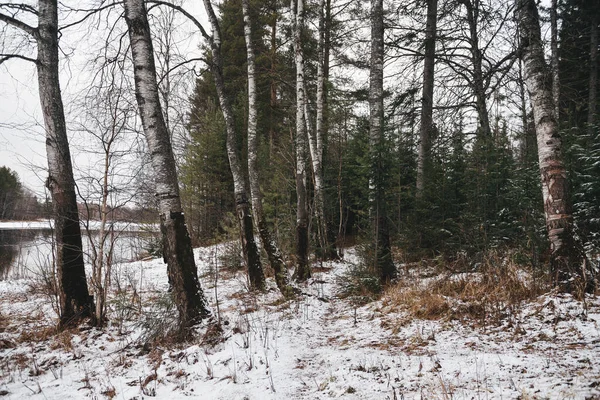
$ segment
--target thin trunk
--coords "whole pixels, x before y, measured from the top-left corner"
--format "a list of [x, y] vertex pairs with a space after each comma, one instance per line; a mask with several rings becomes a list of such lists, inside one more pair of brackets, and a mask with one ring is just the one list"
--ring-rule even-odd
[[156, 197], [158, 201], [164, 260], [167, 264], [167, 272], [172, 289], [175, 303], [178, 310], [181, 333], [187, 336], [190, 328], [209, 315], [203, 293], [199, 281], [190, 238], [181, 205], [176, 168], [171, 144], [160, 104], [150, 30], [143, 0], [127, 0], [124, 2], [125, 18], [127, 23], [134, 68], [135, 88], [139, 111], [150, 154], [156, 182]]
[[548, 68], [545, 62], [540, 30], [538, 11], [535, 0], [517, 0], [517, 6], [524, 70], [524, 77], [532, 104], [538, 147], [538, 155], [543, 194], [544, 208], [549, 241], [551, 245], [551, 268], [555, 278], [555, 284], [566, 291], [581, 294], [583, 290], [593, 290], [594, 286], [582, 248], [573, 235], [573, 219], [568, 196], [569, 184], [561, 152], [561, 140], [555, 115]]
[[244, 30], [247, 52], [248, 88], [248, 170], [253, 213], [257, 225], [260, 238], [263, 246], [275, 275], [276, 284], [283, 295], [287, 297], [293, 294], [292, 288], [289, 285], [286, 267], [278, 245], [277, 245], [265, 219], [262, 204], [262, 192], [260, 186], [257, 162], [258, 151], [257, 136], [257, 110], [256, 73], [254, 49], [252, 41], [251, 23], [249, 12], [249, 0], [242, 0], [242, 6], [244, 22]]
[[221, 109], [225, 120], [227, 137], [226, 142], [229, 163], [233, 178], [237, 217], [240, 225], [240, 232], [243, 252], [248, 272], [250, 287], [256, 290], [265, 290], [265, 279], [259, 252], [255, 241], [253, 224], [246, 182], [237, 149], [234, 115], [230, 100], [227, 96], [225, 89], [225, 84], [223, 76], [223, 63], [221, 55], [221, 38], [218, 20], [209, 0], [204, 0], [204, 5], [213, 30], [213, 36], [210, 42], [212, 57], [212, 70]]
[[554, 112], [556, 120], [559, 121], [560, 115], [560, 92], [559, 69], [558, 39], [557, 0], [552, 0], [550, 11], [551, 27], [551, 57], [552, 79], [552, 95], [554, 103]]
[[40, 0], [38, 9], [39, 25], [35, 36], [38, 48], [37, 65], [39, 92], [46, 133], [46, 146], [49, 175], [45, 184], [51, 193], [55, 223], [56, 262], [60, 308], [60, 325], [64, 327], [76, 324], [84, 317], [93, 317], [93, 298], [89, 295], [82, 252], [82, 244], [73, 173], [62, 100], [59, 82], [58, 29], [57, 0]]
[[491, 130], [487, 106], [485, 89], [483, 76], [482, 57], [481, 50], [479, 47], [478, 29], [479, 17], [479, 0], [461, 0], [466, 7], [467, 15], [467, 19], [469, 27], [471, 60], [473, 68], [472, 74], [473, 78], [472, 85], [476, 100], [476, 106], [480, 127], [480, 133], [483, 138], [487, 138], [491, 137]]
[[310, 278], [311, 272], [308, 260], [308, 222], [306, 176], [307, 141], [306, 126], [304, 80], [304, 64], [302, 42], [301, 35], [304, 22], [304, 0], [299, 0], [296, 6], [296, 0], [291, 0], [291, 11], [293, 15], [294, 26], [293, 30], [294, 40], [294, 47], [296, 71], [296, 184], [297, 200], [296, 243], [296, 269], [293, 275], [297, 281], [305, 281]]
[[317, 66], [317, 88], [316, 111], [316, 128], [315, 135], [311, 134], [309, 142], [314, 180], [314, 190], [315, 212], [317, 231], [317, 241], [319, 248], [320, 257], [324, 259], [334, 259], [338, 257], [334, 242], [330, 243], [328, 236], [327, 219], [325, 214], [324, 177], [323, 163], [324, 143], [325, 138], [328, 134], [327, 115], [328, 111], [327, 96], [327, 89], [329, 73], [329, 34], [330, 0], [320, 0], [319, 9], [319, 58]]
[[276, 132], [275, 125], [275, 110], [277, 106], [277, 82], [275, 78], [276, 69], [277, 47], [277, 9], [273, 10], [270, 44], [271, 45], [270, 54], [270, 95], [269, 126], [269, 160], [272, 161], [274, 154], [275, 136]]
[[428, 178], [431, 147], [431, 132], [433, 125], [433, 98], [434, 84], [435, 54], [437, 14], [437, 0], [428, 0], [425, 46], [423, 85], [420, 131], [420, 136], [416, 183], [416, 197], [421, 200]]
[[377, 272], [382, 283], [387, 283], [397, 276], [391, 252], [386, 205], [384, 158], [384, 108], [383, 93], [384, 41], [383, 0], [371, 0], [371, 46], [369, 99], [370, 119], [370, 128], [369, 139], [371, 171], [370, 188], [370, 208], [374, 250], [374, 267]]
[[591, 131], [596, 122], [597, 102], [597, 91], [598, 69], [598, 16], [596, 12], [594, 12], [592, 18], [590, 36], [590, 65], [589, 88], [588, 113], [588, 125]]

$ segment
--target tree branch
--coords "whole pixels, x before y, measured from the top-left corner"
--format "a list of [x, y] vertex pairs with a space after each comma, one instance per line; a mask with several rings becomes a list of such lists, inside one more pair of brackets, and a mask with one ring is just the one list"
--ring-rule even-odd
[[0, 53], [0, 65], [9, 60], [15, 58], [20, 59], [31, 62], [37, 64], [38, 60], [25, 56], [17, 54], [4, 54]]
[[148, 3], [150, 3], [164, 6], [169, 7], [181, 13], [191, 21], [200, 31], [202, 35], [207, 41], [212, 42], [212, 36], [208, 35], [206, 31], [202, 25], [197, 19], [184, 9], [180, 6], [165, 1], [159, 0], [149, 0]]
[[37, 28], [35, 28], [15, 18], [14, 18], [2, 13], [0, 13], [0, 21], [2, 21], [6, 23], [7, 24], [22, 30], [23, 31], [32, 36], [35, 37], [37, 36]]

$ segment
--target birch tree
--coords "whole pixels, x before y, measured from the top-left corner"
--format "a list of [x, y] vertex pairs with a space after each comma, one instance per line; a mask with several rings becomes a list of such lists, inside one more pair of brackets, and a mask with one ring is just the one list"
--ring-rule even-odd
[[549, 69], [545, 61], [541, 37], [538, 11], [535, 0], [517, 0], [517, 15], [520, 33], [521, 55], [524, 65], [524, 78], [532, 105], [538, 148], [538, 158], [541, 177], [546, 225], [551, 249], [551, 268], [554, 278], [554, 283], [566, 291], [580, 294], [584, 291], [594, 290], [594, 277], [580, 245], [574, 238], [573, 229], [573, 219], [568, 192], [569, 184], [562, 154], [562, 143], [555, 114]]
[[233, 180], [237, 215], [240, 226], [241, 241], [251, 287], [262, 291], [265, 286], [265, 280], [259, 253], [254, 236], [254, 230], [246, 181], [237, 148], [236, 132], [233, 109], [229, 98], [226, 93], [223, 72], [223, 62], [221, 54], [221, 35], [219, 23], [210, 0], [204, 0], [204, 4], [212, 29], [212, 38], [204, 32], [204, 36], [208, 41], [211, 48], [212, 62], [211, 67], [222, 113], [225, 121], [227, 138], [226, 142], [229, 162]]
[[383, 0], [371, 0], [371, 43], [369, 93], [370, 128], [369, 133], [370, 171], [369, 191], [370, 201], [370, 208], [374, 253], [374, 267], [377, 272], [382, 283], [386, 283], [395, 278], [396, 272], [391, 253], [387, 211], [386, 206], [385, 173], [383, 165], [384, 159], [384, 97], [383, 88], [384, 66], [384, 35]]
[[309, 148], [311, 157], [314, 180], [314, 203], [317, 232], [317, 241], [321, 255], [325, 259], [338, 257], [334, 244], [329, 242], [328, 238], [327, 221], [325, 213], [323, 150], [324, 139], [327, 134], [328, 126], [327, 115], [328, 111], [327, 96], [327, 89], [329, 74], [329, 47], [331, 8], [331, 0], [319, 0], [319, 29], [317, 75], [316, 112], [316, 131], [309, 130]]
[[[83, 318], [93, 317], [93, 299], [89, 294], [83, 262], [81, 231], [76, 200], [75, 185], [59, 80], [58, 9], [56, 0], [39, 0], [37, 9], [26, 4], [6, 3], [0, 5], [0, 10], [7, 10], [8, 13], [0, 12], [0, 20], [28, 35], [37, 44], [37, 57], [33, 58], [20, 54], [0, 54], [0, 63], [16, 57], [36, 64], [39, 94], [43, 117], [46, 137], [46, 150], [48, 165], [48, 175], [46, 185], [51, 194], [54, 219], [56, 270], [58, 277], [58, 286], [60, 309], [59, 323], [61, 327], [78, 324]], [[20, 13], [30, 17], [37, 16], [38, 26], [34, 27], [17, 18]]]
[[158, 200], [164, 259], [167, 264], [167, 272], [173, 291], [174, 300], [179, 313], [180, 330], [185, 334], [189, 333], [189, 329], [210, 314], [199, 282], [190, 239], [181, 206], [176, 168], [168, 130], [167, 129], [160, 104], [152, 44], [146, 9], [143, 0], [125, 0], [124, 6], [134, 69], [136, 96], [145, 135], [147, 140], [156, 182], [156, 196]]
[[295, 142], [296, 148], [296, 193], [297, 199], [296, 222], [296, 269], [293, 275], [297, 281], [305, 281], [310, 278], [311, 274], [308, 257], [308, 212], [306, 179], [307, 142], [305, 104], [304, 61], [302, 42], [302, 32], [304, 24], [304, 0], [292, 0], [290, 6], [293, 24], [293, 38], [294, 58], [296, 70], [296, 138]]
[[266, 223], [262, 203], [262, 194], [257, 163], [258, 154], [257, 123], [258, 118], [257, 107], [256, 76], [256, 67], [249, 6], [249, 0], [242, 0], [242, 7], [244, 22], [244, 34], [247, 51], [248, 89], [248, 170], [253, 214], [258, 230], [261, 241], [275, 275], [276, 284], [284, 296], [289, 296], [293, 294], [292, 289], [289, 285], [286, 267], [278, 245]]

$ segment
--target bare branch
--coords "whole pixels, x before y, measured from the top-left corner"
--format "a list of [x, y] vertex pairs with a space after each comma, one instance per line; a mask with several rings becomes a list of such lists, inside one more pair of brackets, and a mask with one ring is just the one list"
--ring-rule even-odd
[[25, 32], [30, 35], [36, 37], [38, 32], [37, 29], [17, 19], [2, 13], [0, 13], [0, 21], [2, 21]]
[[192, 22], [200, 31], [202, 35], [207, 41], [212, 42], [212, 36], [208, 35], [206, 31], [202, 25], [197, 19], [184, 9], [180, 6], [165, 1], [157, 0], [149, 0], [148, 3], [169, 7], [180, 12]]
[[25, 56], [17, 54], [6, 54], [0, 53], [0, 65], [9, 60], [15, 58], [20, 59], [31, 62], [37, 64], [38, 60]]

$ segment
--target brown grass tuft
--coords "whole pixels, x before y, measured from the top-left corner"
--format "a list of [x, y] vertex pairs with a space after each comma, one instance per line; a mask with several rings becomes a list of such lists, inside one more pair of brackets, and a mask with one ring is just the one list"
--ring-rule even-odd
[[384, 308], [390, 311], [398, 310], [407, 312], [410, 317], [433, 320], [446, 319], [469, 320], [484, 326], [489, 324], [496, 325], [513, 318], [521, 308], [524, 302], [535, 299], [548, 289], [543, 281], [535, 279], [533, 272], [513, 262], [509, 257], [493, 252], [486, 256], [475, 272], [463, 273], [444, 272], [434, 277], [425, 279], [413, 275], [407, 279], [401, 279], [399, 283], [387, 289], [383, 297]]

